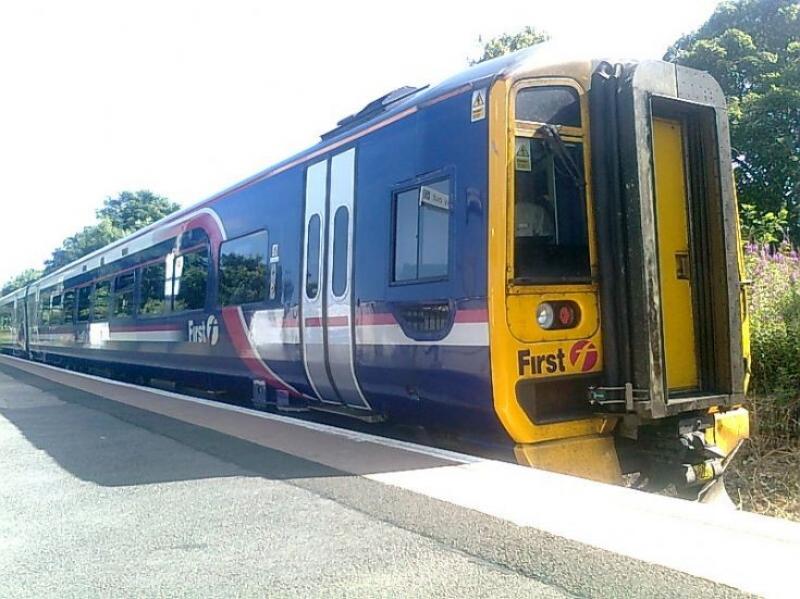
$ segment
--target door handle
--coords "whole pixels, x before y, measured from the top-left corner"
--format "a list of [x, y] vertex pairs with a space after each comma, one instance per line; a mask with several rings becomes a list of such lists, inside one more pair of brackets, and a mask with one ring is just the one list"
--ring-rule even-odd
[[675, 253], [676, 265], [676, 277], [680, 280], [690, 280], [690, 264], [688, 251], [679, 251]]

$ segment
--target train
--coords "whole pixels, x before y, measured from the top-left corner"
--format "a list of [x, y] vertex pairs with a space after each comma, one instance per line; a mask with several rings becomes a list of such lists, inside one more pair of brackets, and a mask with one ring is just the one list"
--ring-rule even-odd
[[235, 386], [248, 402], [260, 408], [318, 410], [372, 422], [400, 422], [506, 446], [521, 464], [613, 483], [634, 472], [649, 486], [675, 485], [686, 496], [701, 497], [719, 485], [726, 466], [749, 433], [748, 411], [743, 407], [750, 369], [746, 291], [724, 93], [710, 74], [659, 60], [625, 61], [570, 56], [548, 43], [474, 65], [434, 86], [397, 88], [337, 123], [317, 144], [201, 202], [177, 212], [0, 298], [0, 349], [15, 356], [71, 368], [97, 369], [146, 382], [156, 378], [210, 390]]

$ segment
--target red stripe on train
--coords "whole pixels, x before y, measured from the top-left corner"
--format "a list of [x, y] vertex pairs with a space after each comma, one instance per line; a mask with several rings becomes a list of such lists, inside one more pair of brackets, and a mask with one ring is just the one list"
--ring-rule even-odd
[[248, 333], [245, 328], [244, 320], [239, 307], [227, 307], [222, 309], [221, 314], [225, 327], [238, 356], [252, 373], [258, 377], [263, 379], [272, 387], [286, 391], [293, 395], [300, 396], [298, 392], [276, 377], [272, 371], [268, 369], [252, 345]]
[[335, 327], [340, 326], [349, 326], [349, 318], [346, 316], [335, 316], [333, 317], [328, 317], [324, 319], [320, 317], [311, 317], [305, 319], [305, 325], [308, 327], [319, 327], [323, 326], [323, 321], [329, 326]]

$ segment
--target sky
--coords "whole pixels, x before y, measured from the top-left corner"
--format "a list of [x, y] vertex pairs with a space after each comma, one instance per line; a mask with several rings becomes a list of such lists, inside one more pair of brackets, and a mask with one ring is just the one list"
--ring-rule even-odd
[[94, 222], [94, 212], [106, 198], [125, 190], [148, 189], [184, 205], [192, 204], [316, 142], [319, 135], [375, 98], [397, 87], [437, 82], [466, 67], [468, 59], [480, 55], [479, 37], [488, 38], [529, 25], [549, 32], [555, 43], [576, 46], [588, 55], [659, 59], [676, 38], [697, 28], [712, 14], [716, 0], [568, 1], [538, 0], [359, 2], [351, 0], [316, 2], [122, 0], [0, 1], [0, 283], [28, 267], [38, 267], [67, 236]]

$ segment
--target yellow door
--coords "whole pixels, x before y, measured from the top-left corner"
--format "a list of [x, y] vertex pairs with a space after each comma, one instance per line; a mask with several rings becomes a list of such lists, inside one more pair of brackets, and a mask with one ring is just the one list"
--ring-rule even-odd
[[689, 251], [688, 203], [684, 165], [682, 125], [679, 121], [653, 119], [653, 145], [656, 200], [656, 212], [662, 312], [667, 386], [668, 390], [693, 389], [699, 386]]

